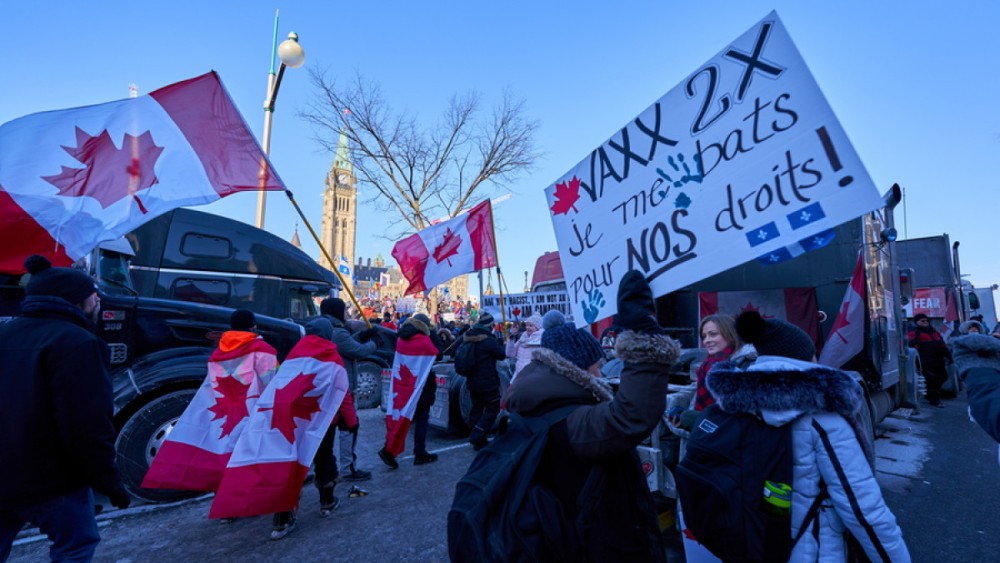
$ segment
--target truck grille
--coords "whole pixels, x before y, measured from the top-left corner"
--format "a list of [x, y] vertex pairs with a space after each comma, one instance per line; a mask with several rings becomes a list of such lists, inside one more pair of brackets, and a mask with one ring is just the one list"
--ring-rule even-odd
[[109, 344], [111, 354], [110, 359], [112, 365], [121, 364], [127, 362], [127, 345], [122, 343]]

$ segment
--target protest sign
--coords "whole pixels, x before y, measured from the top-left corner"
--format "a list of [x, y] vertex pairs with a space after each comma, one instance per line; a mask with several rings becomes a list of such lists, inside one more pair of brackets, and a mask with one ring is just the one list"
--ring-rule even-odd
[[[550, 310], [557, 309], [566, 317], [567, 321], [572, 322], [572, 311], [569, 305], [569, 298], [566, 292], [560, 291], [540, 292], [509, 294], [503, 296], [504, 306], [506, 313], [506, 320], [516, 322], [521, 321], [534, 314], [543, 315]], [[481, 310], [488, 312], [497, 319], [501, 319], [500, 295], [483, 295]]]
[[583, 326], [616, 313], [617, 284], [626, 272], [635, 268], [645, 274], [656, 296], [665, 294], [752, 259], [776, 263], [830, 243], [833, 227], [882, 206], [880, 195], [776, 13], [771, 13], [653, 104], [545, 190], [566, 279], [569, 300], [576, 324]]

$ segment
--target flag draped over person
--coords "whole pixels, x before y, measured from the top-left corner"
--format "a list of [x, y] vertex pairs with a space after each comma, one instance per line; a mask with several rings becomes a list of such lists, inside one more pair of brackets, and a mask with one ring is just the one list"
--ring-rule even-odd
[[491, 203], [487, 200], [472, 208], [466, 213], [424, 229], [396, 243], [391, 254], [397, 261], [404, 276], [409, 283], [405, 295], [422, 292], [462, 274], [497, 266], [495, 242], [493, 235], [493, 221]]
[[0, 240], [17, 240], [19, 244], [0, 247], [0, 273], [23, 273], [23, 257], [36, 252], [49, 258], [54, 265], [67, 265], [91, 251], [102, 241], [117, 239], [150, 220], [174, 208], [209, 203], [239, 191], [284, 190], [283, 185], [214, 71], [158, 90], [148, 95], [90, 106], [28, 115], [0, 125]]
[[419, 334], [409, 339], [398, 339], [395, 353], [389, 389], [390, 402], [386, 412], [386, 436], [385, 449], [395, 457], [404, 451], [406, 438], [421, 392], [431, 372], [438, 350], [429, 337], [423, 334]]
[[277, 365], [276, 350], [253, 332], [227, 331], [209, 360], [207, 377], [157, 453], [142, 483], [142, 487], [207, 491], [217, 490], [225, 469], [238, 439], [246, 425], [259, 397], [273, 376]]
[[343, 400], [349, 385], [343, 360], [331, 340], [315, 335], [306, 335], [291, 351], [258, 401], [247, 425], [236, 444], [211, 507], [209, 518], [238, 517], [289, 511], [296, 507], [304, 479], [322, 440]]
[[830, 334], [818, 360], [820, 364], [836, 368], [840, 367], [863, 350], [865, 334], [864, 301], [866, 292], [865, 285], [865, 273], [862, 255], [859, 253], [857, 262], [838, 314], [831, 329]]

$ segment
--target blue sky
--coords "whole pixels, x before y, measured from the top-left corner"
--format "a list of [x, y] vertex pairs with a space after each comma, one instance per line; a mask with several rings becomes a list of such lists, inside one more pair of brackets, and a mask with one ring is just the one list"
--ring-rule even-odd
[[[193, 2], [179, 0], [168, 3], [122, 2], [5, 2], [0, 27], [6, 54], [0, 123], [34, 112], [92, 104], [126, 97], [129, 83], [137, 84], [141, 93], [216, 69], [256, 135], [261, 131], [274, 10], [281, 8], [279, 36], [296, 30], [307, 53], [306, 65], [349, 79], [357, 69], [380, 84], [391, 106], [411, 112], [428, 125], [436, 120], [452, 95], [477, 89], [488, 104], [497, 100], [506, 86], [526, 101], [527, 114], [541, 123], [535, 140], [544, 155], [535, 169], [511, 186], [515, 195], [495, 208], [500, 260], [511, 291], [519, 291], [540, 253], [557, 248], [542, 191], [608, 137], [773, 9], [777, 11], [880, 191], [900, 182], [907, 196], [896, 217], [900, 233], [911, 238], [946, 233], [961, 243], [962, 270], [978, 288], [1000, 282], [1000, 262], [993, 233], [997, 225], [1000, 152], [1000, 75], [994, 38], [1000, 26], [1000, 3], [987, 1], [781, 2], [580, 1], [430, 2]], [[296, 115], [314, 94], [306, 72], [300, 69], [286, 72], [273, 124], [271, 160], [318, 230], [323, 181], [333, 159], [312, 140], [311, 128]], [[358, 256], [389, 255], [393, 242], [381, 237], [384, 225], [371, 209], [359, 210]], [[268, 197], [267, 229], [288, 239], [299, 219], [283, 195]], [[237, 194], [205, 209], [253, 223], [256, 194]], [[319, 253], [300, 226], [304, 247], [312, 256]]]

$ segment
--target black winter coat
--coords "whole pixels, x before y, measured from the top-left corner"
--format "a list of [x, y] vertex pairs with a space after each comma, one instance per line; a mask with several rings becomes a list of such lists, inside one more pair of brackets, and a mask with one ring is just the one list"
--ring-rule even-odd
[[108, 369], [109, 355], [106, 345], [91, 331], [92, 325], [79, 308], [60, 298], [43, 296], [28, 296], [23, 303], [20, 317], [0, 326], [0, 451], [0, 510], [18, 508], [52, 499], [84, 487], [90, 487], [105, 495], [122, 488], [115, 462], [112, 387]]
[[496, 362], [506, 358], [506, 354], [498, 339], [488, 329], [474, 326], [463, 335], [462, 345], [474, 345], [476, 349], [476, 360], [477, 368], [475, 374], [467, 376], [467, 386], [470, 392], [486, 392], [492, 389], [499, 390], [500, 382]]

